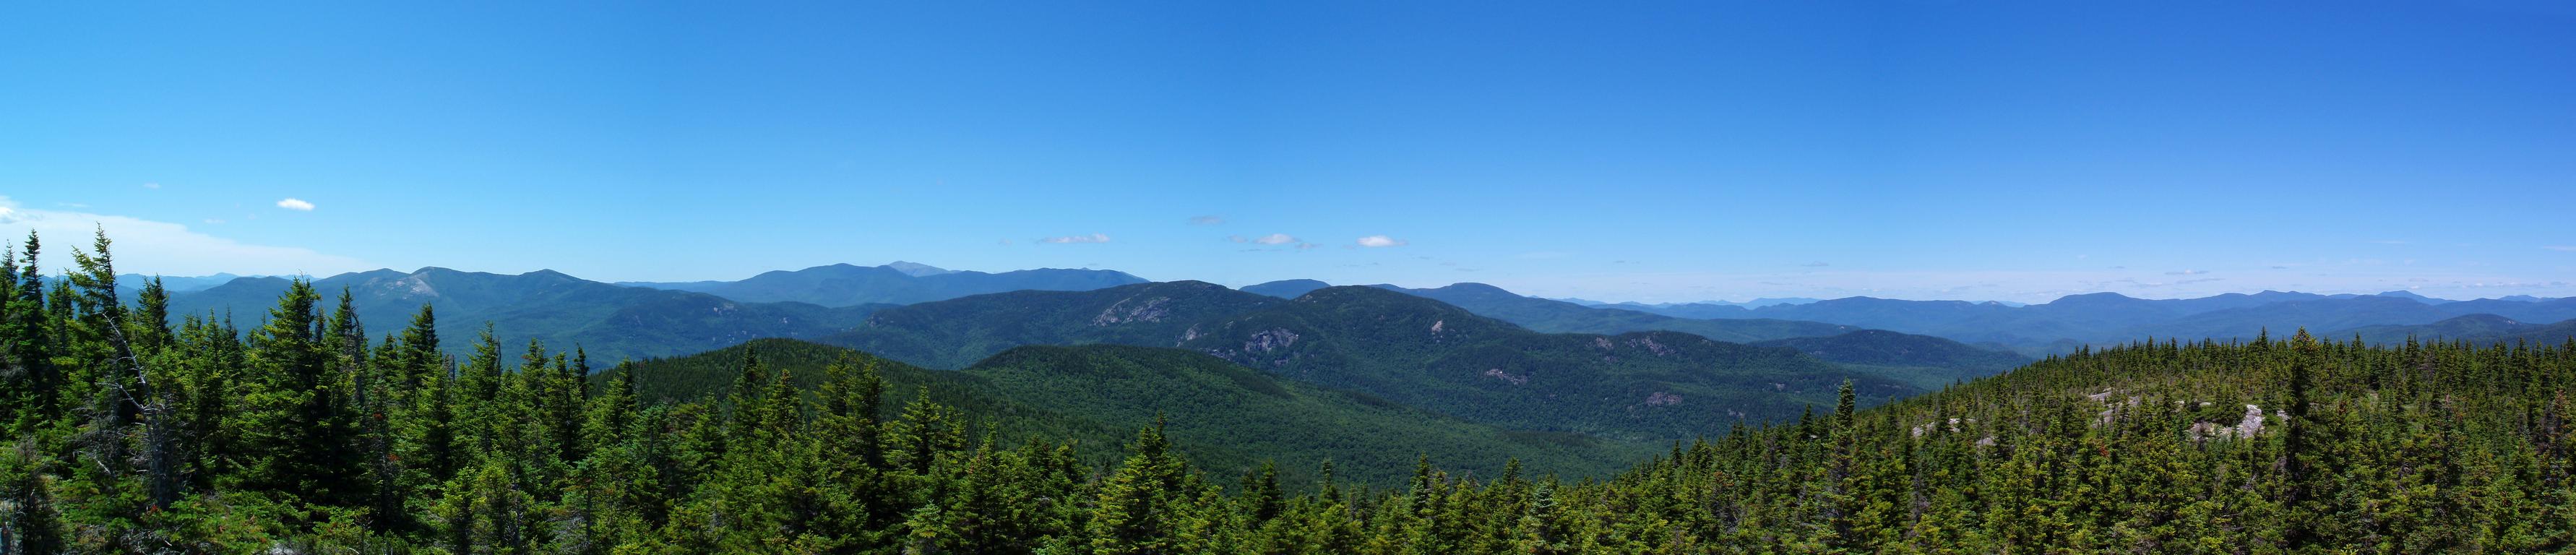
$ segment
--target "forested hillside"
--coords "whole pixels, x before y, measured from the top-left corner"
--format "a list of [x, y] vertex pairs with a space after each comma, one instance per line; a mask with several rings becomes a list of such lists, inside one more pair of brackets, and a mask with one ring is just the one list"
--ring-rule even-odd
[[[801, 390], [825, 386], [833, 363], [865, 367], [886, 383], [885, 405], [896, 406], [924, 399], [959, 411], [975, 435], [989, 433], [1006, 445], [1038, 440], [1075, 443], [1077, 453], [1090, 462], [1113, 460], [1134, 431], [1161, 416], [1171, 419], [1170, 435], [1194, 465], [1220, 472], [1245, 472], [1267, 461], [1337, 461], [1347, 482], [1381, 485], [1400, 483], [1417, 453], [1455, 462], [1460, 469], [1491, 474], [1512, 458], [1573, 475], [1606, 476], [1652, 452], [1660, 444], [1607, 440], [1574, 434], [1510, 430], [1466, 422], [1349, 391], [1324, 389], [1271, 376], [1202, 354], [1173, 349], [1109, 345], [1017, 347], [959, 371], [926, 370], [847, 349], [780, 338], [696, 355], [639, 362], [632, 367], [639, 398], [649, 402], [698, 402], [728, 390], [748, 359], [791, 377]], [[1294, 480], [1312, 477], [1312, 467], [1294, 466], [1281, 472]], [[592, 380], [605, 385], [612, 376], [603, 374]]]
[[[2552, 345], [2407, 344], [2384, 348], [2312, 339], [2142, 344], [2066, 356], [1866, 411], [1847, 384], [1834, 410], [1676, 447], [1611, 480], [1563, 480], [1513, 460], [1494, 473], [1448, 472], [1424, 458], [1398, 487], [1360, 487], [1336, 479], [1330, 461], [1280, 461], [1318, 468], [1312, 483], [1282, 482], [1274, 466], [1211, 475], [1176, 448], [1169, 416], [1142, 427], [1115, 464], [1088, 464], [1077, 446], [1040, 438], [1006, 442], [970, 426], [971, 415], [921, 396], [894, 409], [880, 361], [828, 362], [811, 388], [793, 370], [744, 355], [721, 390], [697, 402], [644, 402], [631, 365], [585, 388], [586, 361], [532, 345], [515, 360], [486, 338], [461, 360], [442, 356], [427, 321], [371, 342], [345, 298], [335, 308], [307, 283], [291, 283], [262, 325], [244, 332], [196, 319], [165, 327], [166, 293], [151, 286], [130, 306], [119, 303], [103, 237], [64, 280], [45, 281], [17, 263], [35, 244], [0, 262], [0, 343], [9, 449], [0, 450], [0, 541], [9, 552], [722, 553], [1579, 553], [1808, 552], [2547, 553], [2575, 549], [2576, 340]], [[986, 378], [1022, 391], [1054, 391], [1065, 367], [1116, 383], [1132, 375], [1269, 395], [1253, 374], [1154, 355], [1093, 362], [1118, 350], [1037, 348], [988, 361]], [[1151, 395], [1116, 386], [1107, 395]]]
[[821, 341], [927, 366], [955, 369], [1019, 345], [1116, 344], [1181, 348], [1209, 354], [1294, 381], [1359, 392], [1394, 402], [1513, 430], [1569, 432], [1632, 440], [1686, 439], [1720, 432], [1736, 420], [1764, 421], [1793, 417], [1803, 405], [1830, 402], [1833, 385], [1851, 376], [1871, 403], [1922, 391], [1904, 382], [1828, 364], [1783, 348], [1754, 347], [1666, 331], [1611, 335], [1538, 333], [1427, 298], [1370, 287], [1331, 287], [1287, 301], [1200, 282], [1181, 281], [1133, 285], [1085, 292], [1015, 292], [906, 306], [878, 312], [856, 330]]

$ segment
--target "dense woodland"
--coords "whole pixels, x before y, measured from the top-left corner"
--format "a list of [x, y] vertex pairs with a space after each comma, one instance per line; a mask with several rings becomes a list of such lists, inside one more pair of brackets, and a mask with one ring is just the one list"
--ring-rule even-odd
[[2576, 341], [2552, 346], [2429, 344], [2375, 347], [2308, 337], [2223, 343], [2148, 343], [2050, 358], [2008, 373], [1863, 411], [1849, 392], [1804, 418], [1684, 444], [1607, 479], [1562, 479], [1513, 463], [1491, 476], [1447, 472], [1419, 458], [1408, 480], [1382, 487], [1336, 482], [1328, 461], [1279, 461], [1318, 468], [1315, 479], [1283, 483], [1275, 467], [1213, 476], [1175, 448], [1161, 423], [1144, 427], [1109, 461], [1048, 440], [1000, 442], [969, 413], [920, 394], [896, 407], [871, 363], [835, 364], [811, 380], [745, 355], [719, 390], [691, 399], [640, 401], [633, 372], [611, 368], [591, 387], [586, 357], [533, 344], [508, 350], [485, 334], [462, 359], [441, 354], [434, 315], [423, 309], [408, 328], [371, 337], [347, 303], [299, 282], [258, 322], [166, 313], [166, 294], [149, 285], [132, 305], [120, 303], [103, 235], [56, 279], [35, 269], [36, 240], [0, 259], [0, 383], [8, 447], [0, 452], [0, 551], [107, 553], [1375, 553], [2102, 552], [2310, 553], [2559, 552], [2576, 549], [2576, 484], [2568, 479], [2576, 435]]

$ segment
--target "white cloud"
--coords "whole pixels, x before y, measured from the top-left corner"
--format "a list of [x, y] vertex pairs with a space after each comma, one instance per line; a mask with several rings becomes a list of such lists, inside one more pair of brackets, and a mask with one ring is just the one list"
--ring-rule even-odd
[[287, 198], [277, 202], [276, 206], [290, 210], [305, 211], [311, 211], [315, 209], [315, 205], [306, 201], [294, 198]]
[[1088, 235], [1081, 235], [1054, 237], [1039, 239], [1041, 243], [1058, 244], [1097, 243], [1107, 243], [1111, 241], [1110, 237], [1104, 234], [1095, 233]]
[[2566, 252], [2576, 252], [2576, 246], [2557, 245], [2559, 246], [2545, 246], [2543, 249]]
[[1215, 225], [1224, 223], [1225, 221], [1222, 217], [1211, 215], [1194, 216], [1188, 220], [1188, 225]]
[[1356, 239], [1356, 245], [1366, 247], [1385, 247], [1402, 246], [1408, 244], [1407, 241], [1396, 239], [1383, 235], [1373, 235]]
[[158, 189], [162, 186], [156, 182], [157, 183], [147, 183], [143, 184], [143, 187], [149, 189]]
[[0, 237], [23, 237], [32, 230], [52, 247], [46, 249], [40, 266], [50, 273], [70, 268], [71, 245], [87, 249], [93, 232], [104, 229], [111, 241], [119, 272], [167, 275], [204, 275], [218, 273], [281, 275], [296, 274], [329, 275], [374, 267], [356, 258], [318, 253], [307, 248], [247, 244], [194, 231], [182, 224], [81, 212], [26, 209], [0, 196]]
[[1265, 245], [1276, 245], [1287, 244], [1297, 242], [1297, 238], [1284, 234], [1275, 233], [1252, 239], [1250, 242]]
[[2205, 274], [2209, 272], [2203, 270], [2187, 269], [2185, 270], [2165, 272], [2166, 275], [2174, 275], [2181, 276]]

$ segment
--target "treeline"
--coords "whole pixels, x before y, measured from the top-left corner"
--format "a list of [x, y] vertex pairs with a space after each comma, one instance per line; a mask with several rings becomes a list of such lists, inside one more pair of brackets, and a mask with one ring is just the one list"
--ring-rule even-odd
[[426, 309], [411, 328], [371, 340], [348, 309], [299, 284], [254, 328], [193, 315], [167, 327], [157, 286], [119, 306], [103, 236], [62, 280], [40, 279], [33, 241], [0, 261], [0, 326], [11, 449], [0, 450], [0, 539], [6, 552], [721, 553], [1576, 553], [1836, 552], [2541, 553], [2575, 550], [2576, 488], [2570, 481], [2576, 346], [2362, 345], [2297, 337], [2241, 343], [2149, 343], [2053, 358], [2001, 376], [1860, 412], [1848, 389], [1831, 411], [1682, 446], [1611, 480], [1570, 482], [1525, 476], [1516, 464], [1489, 479], [1443, 473], [1422, 460], [1404, 486], [1377, 490], [1334, 483], [1328, 464], [1313, 484], [1283, 484], [1265, 467], [1238, 478], [1204, 476], [1172, 449], [1158, 425], [1143, 429], [1116, 464], [1087, 465], [1068, 444], [999, 442], [968, 427], [969, 415], [920, 398], [896, 410], [868, 365], [833, 365], [815, 387], [746, 355], [727, 386], [697, 402], [638, 402], [631, 372], [608, 370], [601, 388], [584, 387], [585, 360], [534, 345], [512, 358], [487, 333], [463, 361], [442, 356]]

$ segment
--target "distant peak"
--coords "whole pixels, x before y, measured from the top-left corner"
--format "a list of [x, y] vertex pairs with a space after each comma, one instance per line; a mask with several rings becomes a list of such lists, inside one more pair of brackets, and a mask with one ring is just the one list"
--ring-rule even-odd
[[1460, 282], [1441, 288], [1460, 291], [1470, 291], [1496, 293], [1511, 294], [1509, 291], [1493, 285], [1474, 282]]
[[954, 273], [958, 273], [954, 270], [950, 270], [924, 264], [905, 261], [894, 261], [883, 266], [885, 267], [913, 277], [920, 277]]

